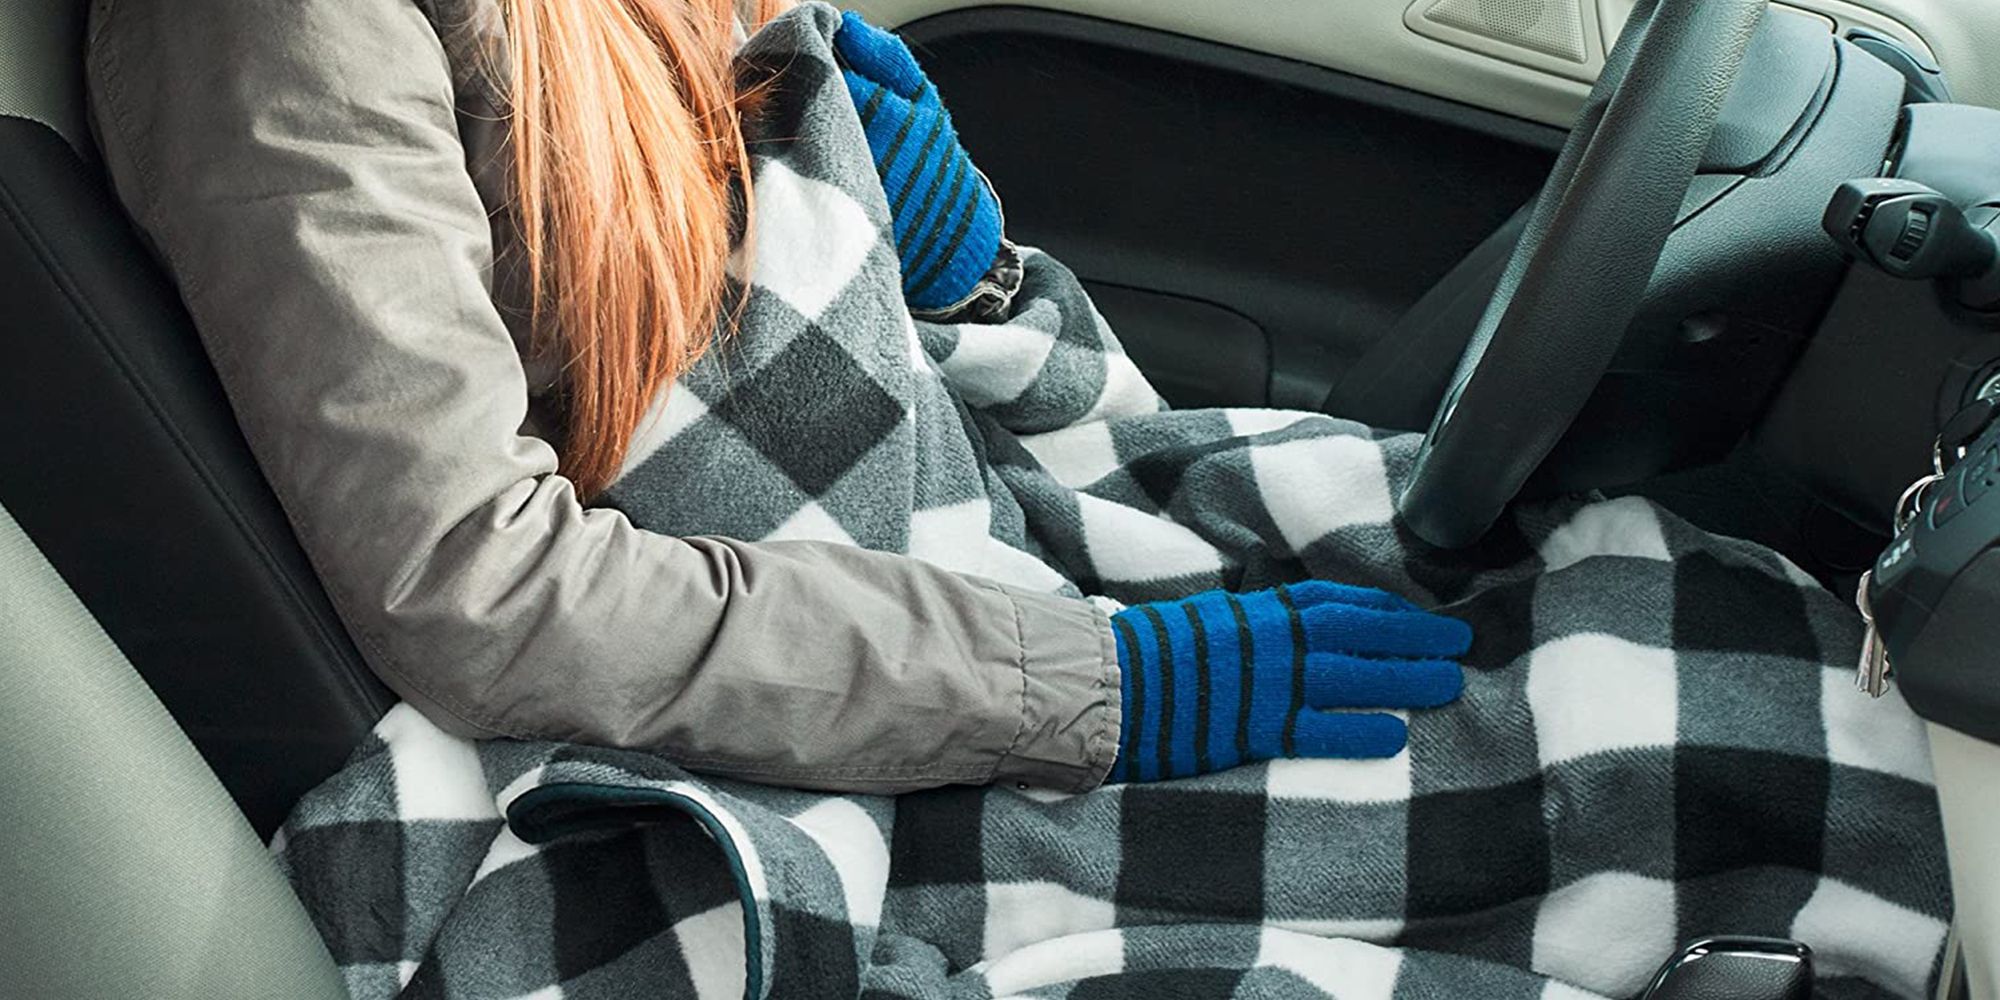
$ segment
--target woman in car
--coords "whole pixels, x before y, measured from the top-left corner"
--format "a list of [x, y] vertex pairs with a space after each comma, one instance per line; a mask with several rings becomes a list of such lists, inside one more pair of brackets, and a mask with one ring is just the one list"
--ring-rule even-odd
[[[966, 158], [929, 83], [894, 39], [821, 6], [789, 15], [713, 0], [207, 0], [196, 5], [97, 0], [89, 61], [94, 119], [116, 189], [175, 277], [260, 463], [369, 663], [396, 692], [452, 733], [644, 748], [697, 772], [811, 789], [892, 793], [963, 782], [1084, 792], [1101, 784], [1181, 778], [1279, 758], [1395, 758], [1409, 734], [1399, 713], [1458, 700], [1471, 629], [1386, 591], [1311, 580], [1233, 594], [1241, 580], [1298, 580], [1320, 533], [1263, 513], [1219, 528], [1163, 499], [1121, 506], [1071, 490], [1077, 525], [1035, 521], [1033, 488], [1080, 485], [1119, 466], [1107, 436], [1040, 480], [1036, 439], [1079, 430], [1104, 411], [1164, 416], [1122, 352], [1103, 348], [1100, 394], [1062, 421], [1025, 420], [977, 393], [873, 394], [843, 356], [815, 358], [780, 392], [753, 378], [761, 342], [825, 344], [808, 320], [848, 289], [794, 288], [786, 312], [734, 294], [747, 277], [731, 260], [851, 269], [839, 240], [774, 239], [797, 213], [839, 219], [827, 189], [772, 167], [752, 186], [745, 126], [789, 79], [738, 75], [731, 59], [756, 24], [788, 15], [801, 34], [830, 30], [893, 237], [895, 342], [925, 370], [982, 365], [931, 341], [1022, 337], [1024, 300], [1065, 302], [1088, 329], [1043, 331], [1054, 341], [1098, 336], [1073, 277], [1006, 242], [997, 201]], [[776, 478], [761, 457], [826, 429], [878, 421], [883, 441], [928, 414], [933, 433], [899, 436], [902, 507], [873, 535], [825, 513], [863, 456], [793, 455]], [[1210, 413], [1200, 448], [1257, 439], [1303, 459], [1376, 452], [1364, 435], [1282, 434], [1297, 415]], [[1671, 660], [1616, 703], [1650, 712], [1644, 734], [1573, 717], [1576, 755], [1677, 739]], [[1392, 537], [1386, 492], [1348, 496], [1306, 476], [1282, 487], [1329, 524], [1369, 518]], [[684, 443], [712, 418], [731, 425], [705, 441], [753, 439], [740, 466], [691, 456], [697, 477], [647, 458], [664, 434]], [[1676, 870], [1672, 841], [1597, 884], [1667, 886], [1684, 874], [1712, 898], [1741, 895], [1702, 864]], [[924, 559], [916, 536], [987, 540], [989, 524], [1022, 537], [978, 551], [1002, 584]], [[1569, 751], [1514, 728], [1479, 763], [1531, 772]], [[753, 542], [718, 536], [771, 491], [813, 498]], [[1187, 569], [1145, 585], [1114, 586], [1117, 539]], [[947, 463], [969, 464], [986, 493], [955, 503], [917, 504]], [[1551, 674], [1618, 656], [1620, 622], [1597, 622]], [[1537, 690], [1516, 688], [1485, 717], [1456, 719], [1460, 735], [1511, 726]], [[1540, 801], [1529, 794], [1490, 837], [1539, 836]], [[1680, 770], [1637, 792], [1672, 813]], [[1732, 846], [1715, 869], [1784, 868]], [[1827, 816], [1798, 808], [1783, 819], [1817, 835]], [[1574, 913], [1618, 912], [1628, 899], [1592, 896]], [[1128, 609], [1079, 598], [1098, 589], [1137, 603]], [[1365, 778], [1369, 797], [1395, 785], [1388, 768]], [[688, 389], [705, 377], [729, 384], [721, 395]], [[1487, 667], [1509, 666], [1505, 635]], [[1352, 551], [1330, 564], [1366, 569]]]
[[[952, 782], [1013, 782], [1073, 791], [1095, 787], [1150, 728], [1121, 717], [1180, 689], [1185, 704], [1199, 695], [1191, 648], [1158, 655], [1144, 615], [1145, 669], [1137, 669], [1141, 634], [1087, 602], [961, 576], [910, 557], [821, 542], [758, 543], [656, 534], [589, 502], [613, 484], [648, 410], [734, 320], [722, 307], [737, 191], [747, 182], [741, 107], [730, 58], [759, 12], [716, 1], [216, 4], [200, 15], [129, 2], [99, 4], [92, 67], [96, 123], [117, 188], [175, 275], [251, 442], [345, 620], [382, 679], [441, 725], [464, 735], [558, 739], [653, 749], [705, 772], [821, 789], [899, 791]], [[1324, 586], [1250, 596], [1258, 690], [1242, 693], [1256, 730], [1291, 733], [1243, 756], [1396, 753], [1404, 725], [1391, 715], [1322, 715], [1292, 698], [1295, 618], [1306, 685], [1331, 702], [1409, 709], [1453, 698], [1467, 630], [1382, 593]], [[980, 208], [996, 222], [982, 248], [967, 240], [922, 301], [939, 316], [1005, 271], [994, 208], [982, 186]], [[1348, 655], [1407, 655], [1390, 675]], [[1217, 597], [1167, 613], [1233, 614]], [[936, 114], [933, 103], [901, 106], [900, 118]], [[1124, 693], [1152, 671], [1152, 699]], [[1169, 777], [1151, 762], [1120, 777]]]

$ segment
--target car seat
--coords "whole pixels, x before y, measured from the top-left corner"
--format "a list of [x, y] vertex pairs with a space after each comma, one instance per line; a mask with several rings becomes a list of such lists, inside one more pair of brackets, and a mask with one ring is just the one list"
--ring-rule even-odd
[[82, 52], [88, 0], [0, 0], [0, 353], [0, 499], [143, 677], [260, 833], [270, 833], [299, 795], [331, 774], [393, 700], [366, 668], [331, 607], [244, 442], [177, 294], [128, 221], [96, 165], [85, 108]]
[[249, 997], [334, 1000], [347, 992], [314, 926], [254, 834], [173, 721], [6, 511], [0, 511], [0, 688], [0, 794], [6, 802], [0, 833], [0, 996], [54, 1000], [186, 1000]]

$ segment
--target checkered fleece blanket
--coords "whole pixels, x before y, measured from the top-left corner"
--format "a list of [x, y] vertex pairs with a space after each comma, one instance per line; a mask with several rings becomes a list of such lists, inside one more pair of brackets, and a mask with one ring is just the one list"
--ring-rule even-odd
[[748, 72], [783, 72], [756, 151], [759, 223], [740, 333], [663, 398], [611, 499], [642, 525], [665, 532], [833, 540], [900, 552], [1021, 585], [1127, 601], [1317, 577], [1391, 588], [1465, 618], [1477, 629], [1463, 701], [1414, 719], [1409, 751], [1389, 761], [1282, 761], [1187, 781], [1066, 794], [959, 787], [892, 799], [814, 794], [697, 777], [654, 755], [566, 745], [459, 741], [398, 706], [344, 771], [302, 802], [273, 845], [358, 998], [1112, 997], [1571, 998], [1632, 996], [1679, 943], [1716, 933], [1798, 937], [1817, 948], [1823, 997], [1922, 996], [1938, 965], [1950, 904], [1922, 731], [1899, 699], [1868, 702], [1848, 680], [1860, 633], [1852, 611], [1772, 552], [1706, 534], [1639, 499], [1523, 506], [1472, 552], [1429, 550], [1396, 524], [1391, 498], [1411, 467], [1416, 442], [1317, 415], [1256, 410], [1166, 411], [1066, 270], [1035, 253], [1011, 323], [992, 327], [918, 324], [903, 310], [883, 196], [828, 44], [838, 17], [812, 4], [766, 28], [743, 53]]

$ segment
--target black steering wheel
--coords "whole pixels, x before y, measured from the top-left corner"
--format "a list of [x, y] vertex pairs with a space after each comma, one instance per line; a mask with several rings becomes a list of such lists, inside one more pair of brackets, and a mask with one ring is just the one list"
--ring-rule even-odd
[[1766, 0], [1641, 0], [1612, 52], [1532, 211], [1529, 222], [1431, 424], [1412, 478], [1399, 503], [1403, 518], [1417, 535], [1437, 547], [1462, 548], [1483, 536], [1566, 432], [1601, 380], [1637, 311], [1767, 6]]

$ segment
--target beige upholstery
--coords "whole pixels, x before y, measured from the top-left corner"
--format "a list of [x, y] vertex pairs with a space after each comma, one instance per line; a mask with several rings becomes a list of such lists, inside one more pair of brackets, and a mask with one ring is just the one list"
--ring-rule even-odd
[[277, 997], [293, 1000], [334, 1000], [346, 995], [325, 948], [265, 849], [172, 719], [5, 509], [0, 507], [0, 997], [45, 1000], [224, 1000]]

